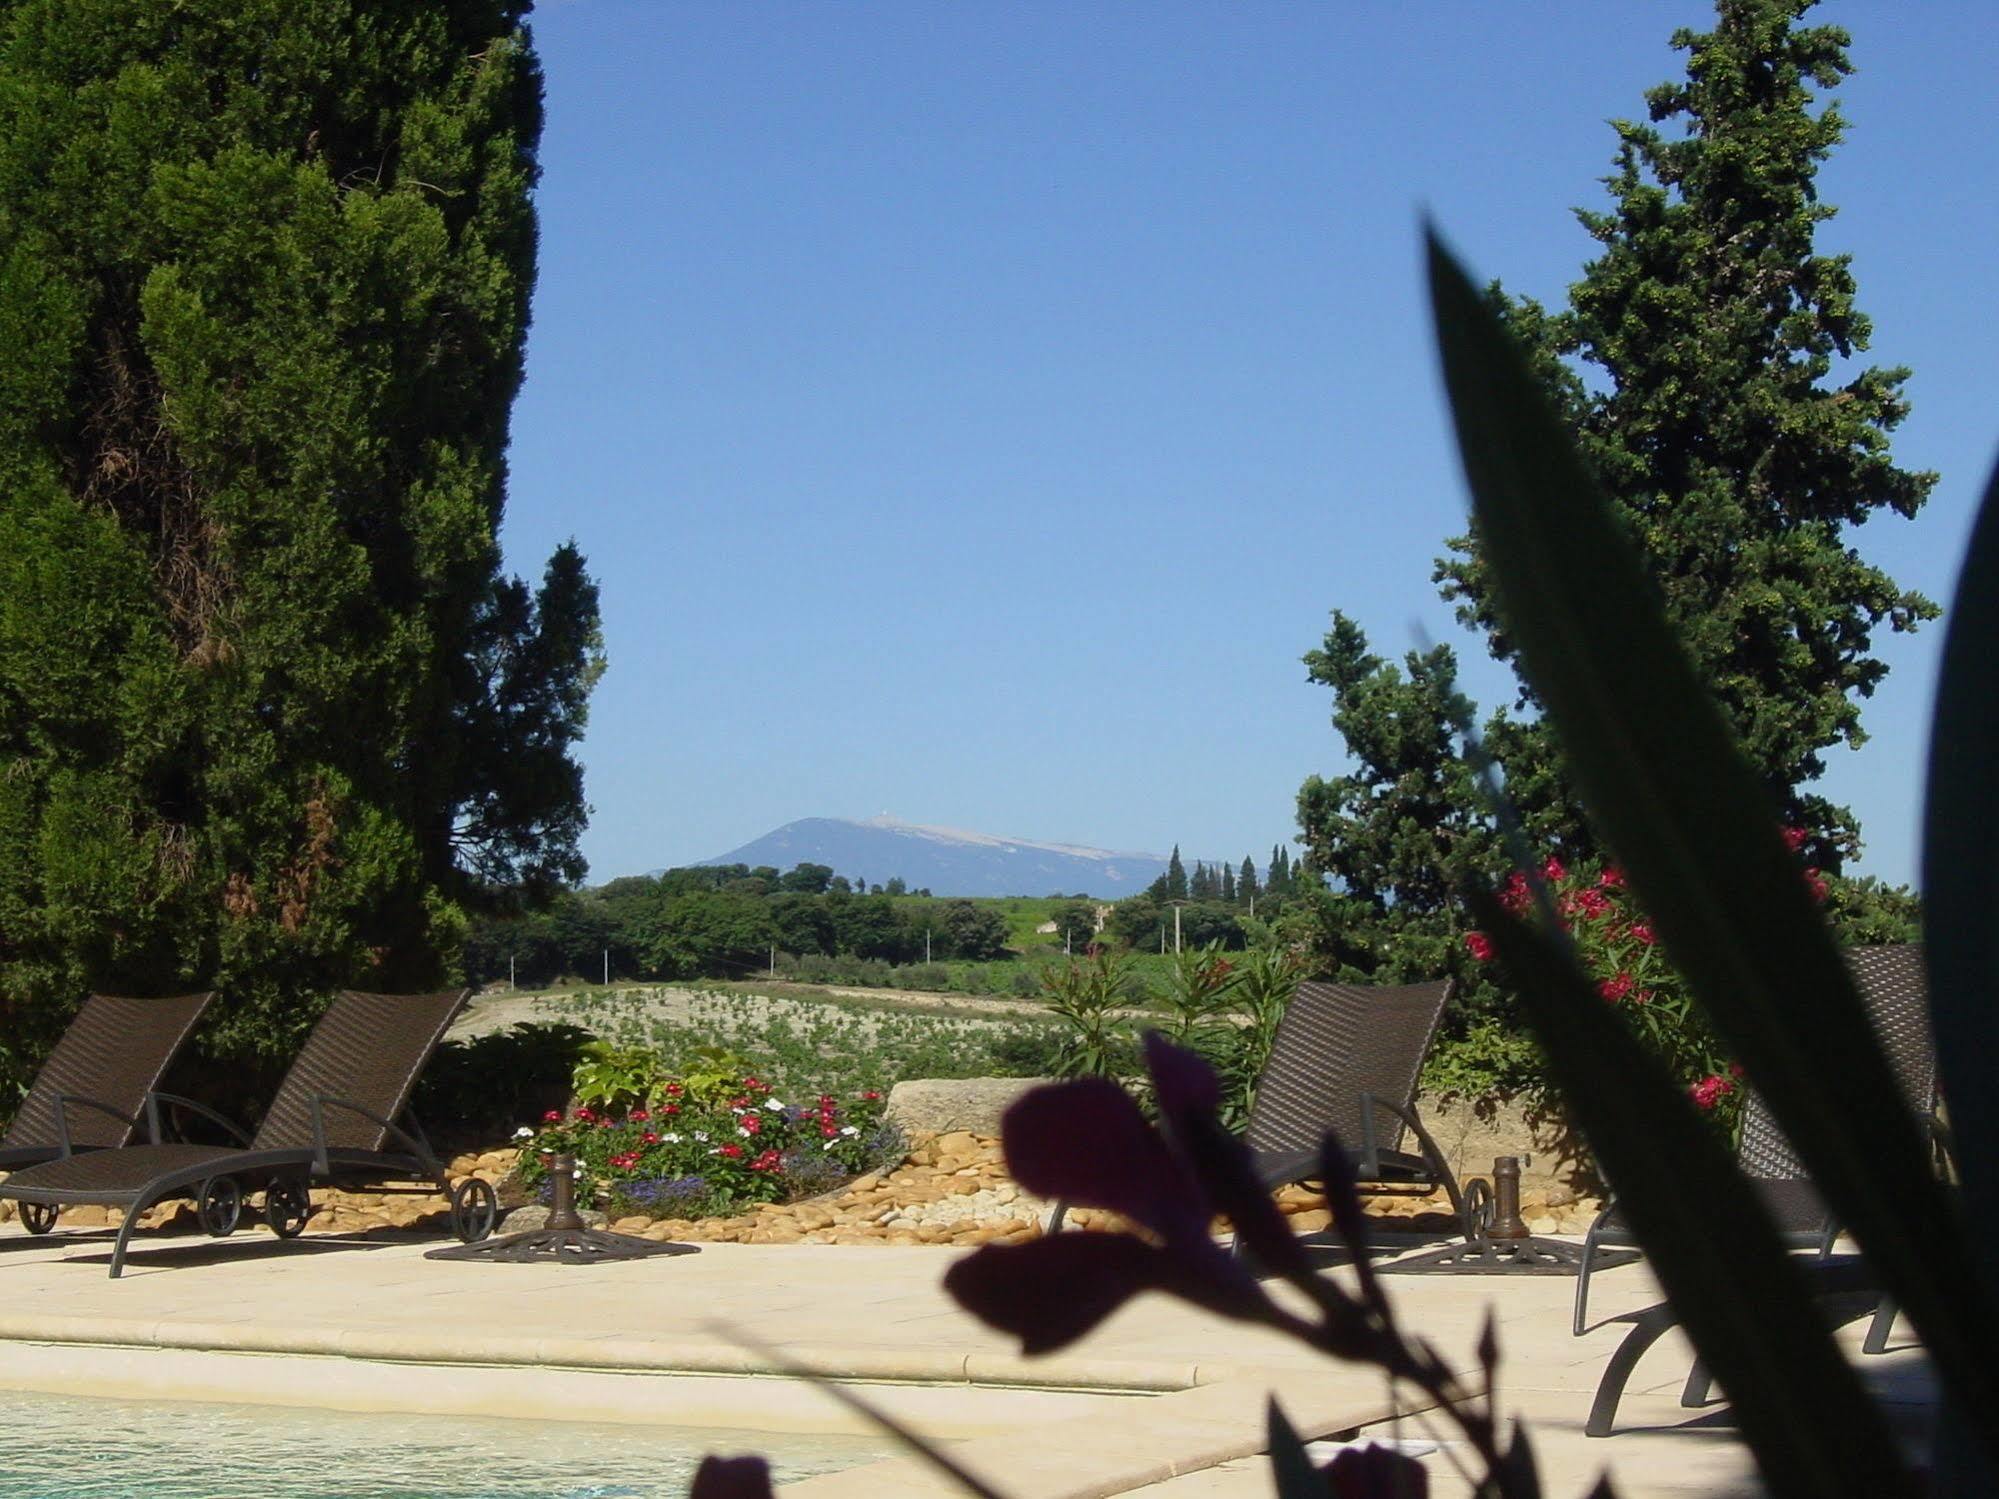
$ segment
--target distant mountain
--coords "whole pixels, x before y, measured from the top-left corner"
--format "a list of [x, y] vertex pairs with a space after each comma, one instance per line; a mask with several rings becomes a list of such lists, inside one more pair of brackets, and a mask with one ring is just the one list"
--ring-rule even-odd
[[939, 897], [1078, 894], [1112, 901], [1141, 892], [1167, 870], [1166, 856], [1120, 852], [910, 824], [885, 816], [859, 821], [813, 817], [791, 822], [743, 846], [701, 863], [763, 865], [785, 871], [802, 862], [828, 865], [837, 874], [879, 885], [899, 876], [910, 890], [926, 888]]

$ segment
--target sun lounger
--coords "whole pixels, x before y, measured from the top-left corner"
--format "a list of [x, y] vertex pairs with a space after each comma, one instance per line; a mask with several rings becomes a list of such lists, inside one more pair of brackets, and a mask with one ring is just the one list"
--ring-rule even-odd
[[[212, 996], [202, 993], [154, 1000], [95, 994], [89, 997], [49, 1054], [0, 1141], [0, 1171], [15, 1171], [80, 1152], [122, 1146], [131, 1139], [147, 1100]], [[33, 1233], [47, 1233], [56, 1221], [54, 1211], [38, 1204], [23, 1209], [23, 1224]]]
[[[124, 1218], [113, 1249], [110, 1274], [118, 1278], [141, 1213], [161, 1201], [192, 1198], [204, 1227], [214, 1234], [233, 1230], [247, 1193], [262, 1188], [267, 1226], [287, 1239], [302, 1231], [310, 1210], [309, 1183], [342, 1178], [381, 1180], [430, 1179], [450, 1198], [453, 1231], [469, 1243], [490, 1233], [497, 1213], [493, 1187], [476, 1177], [453, 1184], [407, 1105], [422, 1069], [467, 996], [465, 991], [424, 995], [381, 995], [342, 991], [321, 1018], [292, 1066], [253, 1139], [198, 1103], [153, 1092], [145, 1101], [151, 1142], [75, 1155], [24, 1170], [0, 1185], [0, 1196], [38, 1205], [99, 1204], [124, 1209]], [[189, 1107], [243, 1139], [242, 1148], [165, 1142], [158, 1126], [163, 1102]]]

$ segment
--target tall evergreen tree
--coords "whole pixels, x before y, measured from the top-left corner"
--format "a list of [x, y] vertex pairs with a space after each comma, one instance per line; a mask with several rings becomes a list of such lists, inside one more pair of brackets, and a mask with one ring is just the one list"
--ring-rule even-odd
[[1169, 861], [1166, 879], [1166, 891], [1168, 899], [1185, 899], [1188, 895], [1188, 878], [1182, 862], [1177, 842], [1173, 847]]
[[582, 780], [571, 753], [601, 661], [596, 591], [573, 547], [555, 553], [537, 590], [499, 574], [509, 407], [519, 384], [534, 265], [540, 79], [517, 0], [175, 0], [17, 0], [0, 7], [0, 597], [0, 999], [0, 1046], [32, 1049], [86, 988], [220, 987], [221, 1049], [240, 1059], [280, 1056], [330, 987], [431, 987], [452, 977], [467, 898], [494, 885], [535, 892], [581, 876]]
[[[1522, 301], [1512, 316], [1572, 419], [1582, 449], [1650, 564], [1670, 615], [1786, 818], [1814, 834], [1814, 861], [1830, 868], [1859, 847], [1853, 816], [1806, 789], [1822, 774], [1826, 748], [1862, 743], [1859, 706], [1888, 670], [1873, 650], [1875, 629], [1909, 630], [1938, 611], [1858, 555], [1846, 532], [1882, 512], [1913, 517], [1935, 477], [1894, 466], [1888, 436], [1907, 413], [1903, 368], [1834, 368], [1869, 347], [1870, 320], [1858, 310], [1849, 256], [1819, 254], [1814, 231], [1836, 211], [1818, 199], [1814, 177], [1845, 129], [1837, 105], [1813, 106], [1851, 70], [1844, 29], [1795, 25], [1813, 0], [1721, 0], [1712, 32], [1677, 31], [1672, 44], [1689, 55], [1686, 79], [1648, 92], [1650, 123], [1620, 122], [1610, 210], [1578, 215], [1601, 249], [1557, 315]], [[1539, 725], [1518, 726], [1505, 746], [1509, 791], [1552, 842], [1587, 849], [1590, 835], [1570, 808], [1553, 741]], [[1502, 661], [1514, 659], [1474, 530], [1437, 567], [1443, 591]]]
[[1239, 898], [1245, 902], [1251, 901], [1260, 893], [1256, 868], [1251, 857], [1244, 856], [1237, 879], [1237, 889]]
[[1219, 898], [1227, 903], [1235, 903], [1238, 897], [1235, 877], [1232, 867], [1225, 862], [1218, 866], [1220, 879]]

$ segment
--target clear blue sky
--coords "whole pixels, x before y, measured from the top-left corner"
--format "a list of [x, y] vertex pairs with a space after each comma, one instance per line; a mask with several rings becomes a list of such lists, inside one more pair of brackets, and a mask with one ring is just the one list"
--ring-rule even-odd
[[[1006, 835], [1237, 860], [1292, 835], [1299, 782], [1345, 767], [1326, 692], [1299, 665], [1338, 606], [1398, 657], [1422, 630], [1458, 646], [1467, 686], [1489, 707], [1512, 689], [1435, 595], [1430, 567], [1464, 510], [1425, 324], [1418, 219], [1429, 210], [1481, 275], [1557, 303], [1591, 248], [1569, 210], [1602, 205], [1613, 117], [1642, 113], [1641, 90], [1682, 72], [1670, 31], [1712, 20], [1695, 1], [1489, 5], [749, 3], [547, 0], [532, 21], [548, 79], [539, 279], [525, 390], [515, 410], [506, 557], [527, 572], [573, 534], [602, 586], [609, 663], [585, 742], [593, 880], [703, 859], [797, 817], [894, 815]], [[1918, 520], [1877, 519], [1858, 539], [1900, 581], [1945, 602], [1999, 431], [1990, 349], [1990, 248], [1999, 241], [1999, 168], [1989, 147], [1999, 35], [1990, 3], [1835, 3], [1810, 17], [1850, 28], [1857, 74], [1838, 90], [1850, 135], [1822, 174], [1823, 250], [1852, 253], [1876, 362], [1914, 368], [1897, 459], [1943, 476]], [[1941, 628], [1880, 641], [1894, 672], [1864, 714], [1870, 745], [1834, 755], [1826, 790], [1860, 812], [1870, 873], [1913, 880], [1921, 756]]]

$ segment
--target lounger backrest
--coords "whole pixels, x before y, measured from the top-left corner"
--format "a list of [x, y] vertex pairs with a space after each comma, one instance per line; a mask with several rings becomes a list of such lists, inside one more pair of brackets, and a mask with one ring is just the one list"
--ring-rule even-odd
[[[1845, 955], [1855, 983], [1907, 1103], [1919, 1121], [1927, 1124], [1935, 1107], [1935, 1053], [1929, 1024], [1926, 975], [1921, 946], [1913, 943], [1852, 949]], [[1759, 1181], [1804, 1180], [1809, 1174], [1760, 1095], [1752, 1089], [1745, 1100], [1738, 1160], [1744, 1174]]]
[[[161, 999], [144, 999], [92, 994], [48, 1056], [0, 1144], [0, 1148], [55, 1146], [60, 1142], [57, 1097], [67, 1094], [99, 1101], [136, 1120], [181, 1044], [185, 1041], [212, 994], [200, 993]], [[66, 1111], [68, 1137], [75, 1146], [110, 1147], [126, 1144], [134, 1129], [98, 1110], [71, 1105]]]
[[[421, 995], [386, 995], [341, 991], [318, 1022], [280, 1087], [253, 1142], [252, 1149], [311, 1149], [314, 1145], [312, 1101], [316, 1095], [347, 1100], [386, 1120], [395, 1120], [403, 1110], [428, 1059], [467, 997], [467, 990]], [[323, 1111], [326, 1142], [333, 1148], [381, 1152], [389, 1140], [385, 1128], [348, 1109], [330, 1108]]]
[[1379, 1149], [1399, 1150], [1405, 1129], [1395, 1117], [1377, 1109], [1368, 1127], [1362, 1121], [1363, 1094], [1406, 1109], [1413, 1102], [1419, 1075], [1452, 985], [1448, 979], [1418, 985], [1377, 987], [1317, 982], [1301, 983], [1278, 1028], [1268, 1062], [1259, 1080], [1246, 1141], [1254, 1151], [1315, 1150], [1327, 1130], [1335, 1131], [1348, 1151], [1358, 1151], [1370, 1126]]

